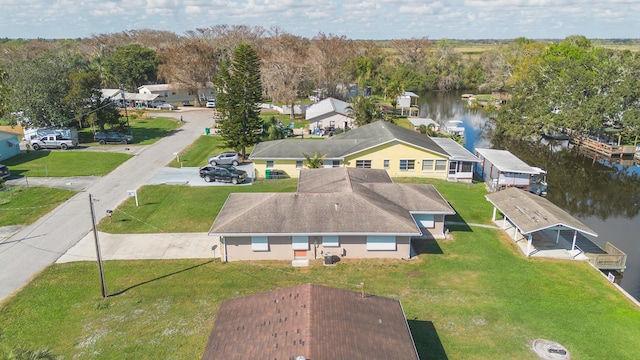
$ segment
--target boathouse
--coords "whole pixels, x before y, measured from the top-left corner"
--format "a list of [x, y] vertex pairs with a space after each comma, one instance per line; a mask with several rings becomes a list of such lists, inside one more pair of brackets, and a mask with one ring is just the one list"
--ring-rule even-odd
[[[599, 236], [596, 232], [545, 198], [514, 188], [504, 190], [486, 195], [486, 199], [494, 206], [492, 219], [495, 223], [500, 224], [503, 230], [508, 232], [519, 247], [527, 257], [536, 255], [542, 257], [588, 260], [595, 267], [601, 270], [611, 270], [624, 271], [627, 255], [608, 242], [604, 251], [583, 235]], [[505, 217], [502, 221], [496, 220], [498, 211]]]
[[539, 195], [546, 191], [546, 186], [542, 187], [538, 191], [533, 187], [537, 187], [536, 182], [539, 182], [546, 172], [542, 169], [530, 166], [510, 152], [506, 150], [488, 149], [476, 148], [476, 156], [481, 160], [476, 165], [476, 172], [488, 185], [490, 191], [498, 191], [510, 187], [515, 187], [533, 192]]

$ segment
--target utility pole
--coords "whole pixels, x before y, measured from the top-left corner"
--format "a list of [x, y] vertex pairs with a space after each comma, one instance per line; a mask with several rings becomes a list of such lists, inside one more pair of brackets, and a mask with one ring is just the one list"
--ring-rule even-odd
[[127, 123], [127, 127], [129, 128], [129, 131], [131, 131], [130, 128], [128, 114], [127, 105], [125, 95], [125, 89], [123, 84], [120, 85], [121, 93], [122, 103], [125, 110], [125, 115]]
[[97, 259], [99, 271], [101, 286], [101, 291], [103, 299], [107, 297], [102, 260], [98, 236], [96, 220], [95, 213], [92, 196], [93, 195], [89, 194], [90, 207], [93, 227], [94, 238], [95, 242]]

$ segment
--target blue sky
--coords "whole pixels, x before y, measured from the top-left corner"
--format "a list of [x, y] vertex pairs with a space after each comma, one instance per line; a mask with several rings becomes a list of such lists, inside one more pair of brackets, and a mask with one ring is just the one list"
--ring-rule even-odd
[[186, 31], [222, 24], [270, 27], [275, 26], [296, 35], [312, 37], [320, 33], [342, 35], [352, 39], [390, 39], [427, 37], [431, 39], [473, 39], [552, 38], [561, 39], [571, 35], [583, 35], [589, 38], [640, 38], [640, 0], [443, 0], [433, 1], [403, 0], [136, 0], [0, 0], [0, 38], [74, 38], [139, 29], [167, 30], [182, 35]]

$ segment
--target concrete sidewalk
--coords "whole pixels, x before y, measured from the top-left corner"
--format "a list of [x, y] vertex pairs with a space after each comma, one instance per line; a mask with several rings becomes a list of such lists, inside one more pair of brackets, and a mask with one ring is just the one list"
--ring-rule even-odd
[[[143, 260], [156, 259], [214, 258], [212, 247], [217, 241], [217, 237], [208, 236], [207, 233], [188, 233], [134, 234], [113, 234], [98, 232], [98, 238], [103, 260], [132, 260], [139, 259]], [[93, 261], [97, 259], [94, 235], [91, 230], [74, 246], [58, 259], [56, 263], [63, 263], [79, 261]], [[215, 249], [215, 256], [220, 258], [220, 247]]]

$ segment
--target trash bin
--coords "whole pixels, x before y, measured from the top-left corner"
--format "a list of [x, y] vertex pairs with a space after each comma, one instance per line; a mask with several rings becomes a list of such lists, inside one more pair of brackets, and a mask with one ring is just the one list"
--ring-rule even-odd
[[325, 252], [324, 257], [324, 264], [327, 265], [332, 265], [333, 263], [333, 256], [331, 252]]
[[210, 135], [210, 131], [211, 129], [207, 127], [206, 129], [205, 127], [205, 135]]
[[266, 169], [265, 172], [265, 177], [266, 179], [270, 179], [271, 177], [271, 169]]

